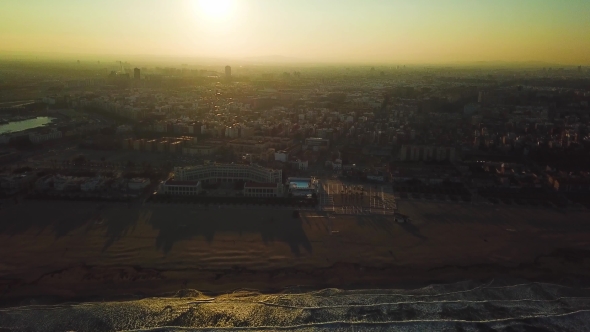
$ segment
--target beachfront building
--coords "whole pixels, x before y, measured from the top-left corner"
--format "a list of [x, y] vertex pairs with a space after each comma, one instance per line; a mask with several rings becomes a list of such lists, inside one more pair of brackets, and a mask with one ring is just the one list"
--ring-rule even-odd
[[37, 144], [51, 140], [62, 138], [62, 131], [53, 130], [52, 131], [44, 132], [34, 132], [29, 134], [29, 138], [31, 142]]
[[303, 150], [309, 149], [315, 151], [324, 151], [328, 149], [330, 145], [330, 140], [328, 139], [311, 137], [313, 138], [307, 138], [305, 139], [305, 143], [303, 147]]
[[128, 181], [128, 188], [132, 190], [142, 190], [149, 186], [151, 182], [150, 179], [146, 178], [134, 178]]
[[417, 145], [402, 145], [399, 157], [401, 161], [434, 161], [432, 160], [441, 161], [456, 161], [456, 152], [454, 147]]
[[104, 184], [104, 180], [103, 178], [99, 176], [99, 177], [90, 178], [88, 179], [84, 182], [80, 184], [80, 187], [81, 191], [86, 192], [90, 192], [94, 191], [98, 189]]
[[317, 179], [313, 178], [288, 178], [287, 183], [289, 192], [292, 196], [299, 197], [308, 197], [315, 193], [316, 195], [318, 191], [318, 183]]
[[235, 182], [240, 181], [264, 183], [282, 183], [282, 171], [280, 170], [265, 168], [255, 164], [226, 164], [210, 163], [210, 164], [188, 167], [174, 167], [174, 179], [181, 181], [201, 181], [205, 183], [226, 182]]
[[199, 195], [202, 191], [201, 181], [184, 181], [168, 180], [160, 184], [158, 191], [159, 194], [171, 195], [180, 196]]
[[246, 182], [244, 186], [244, 196], [249, 197], [283, 197], [283, 185], [280, 183], [264, 183], [250, 182]]
[[32, 174], [21, 174], [17, 175], [1, 176], [0, 179], [0, 193], [7, 195], [12, 195], [22, 191], [24, 191], [33, 186], [36, 176]]

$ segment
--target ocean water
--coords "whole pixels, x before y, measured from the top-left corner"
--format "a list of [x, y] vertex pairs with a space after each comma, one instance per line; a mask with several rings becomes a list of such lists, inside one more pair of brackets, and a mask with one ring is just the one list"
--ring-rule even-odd
[[354, 290], [327, 289], [305, 293], [295, 288], [287, 290], [280, 294], [263, 294], [250, 290], [242, 290], [212, 297], [193, 290], [183, 290], [173, 296], [129, 301], [82, 303], [12, 307], [0, 309], [0, 328], [13, 331], [226, 331], [452, 331], [590, 331], [590, 289], [543, 283], [524, 283], [510, 284], [506, 282], [493, 281], [489, 283], [467, 282], [432, 286], [408, 290], [384, 289]]

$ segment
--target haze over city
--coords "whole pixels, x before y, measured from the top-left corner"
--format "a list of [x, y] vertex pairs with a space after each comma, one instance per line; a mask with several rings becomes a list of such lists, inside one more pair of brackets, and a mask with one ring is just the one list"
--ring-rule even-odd
[[177, 0], [171, 1], [145, 0], [117, 1], [31, 0], [27, 1], [3, 1], [0, 5], [0, 55], [51, 57], [124, 55], [150, 57], [218, 58], [238, 59], [256, 57], [273, 60], [323, 63], [420, 64], [464, 63], [486, 61], [521, 62], [541, 62], [577, 65], [590, 63], [590, 1], [525, 0], [521, 1], [471, 1], [463, 0], [441, 1], [426, 0], [410, 1], [370, 1], [206, 0]]
[[258, 330], [342, 332], [421, 331], [590, 331], [590, 0], [101, 0], [0, 0], [0, 331], [148, 332]]

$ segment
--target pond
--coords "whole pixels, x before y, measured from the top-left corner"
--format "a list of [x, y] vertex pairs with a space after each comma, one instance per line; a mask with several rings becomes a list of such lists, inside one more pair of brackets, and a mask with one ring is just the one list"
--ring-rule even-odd
[[37, 117], [37, 118], [19, 121], [9, 122], [8, 124], [4, 124], [0, 125], [0, 134], [18, 132], [39, 127], [44, 126], [52, 122], [55, 118], [47, 117]]

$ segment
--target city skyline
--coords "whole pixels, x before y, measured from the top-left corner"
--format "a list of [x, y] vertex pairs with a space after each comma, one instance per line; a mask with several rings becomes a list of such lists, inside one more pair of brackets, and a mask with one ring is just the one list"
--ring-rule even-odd
[[590, 0], [137, 0], [0, 0], [0, 293], [0, 331], [117, 331], [228, 330], [335, 331], [357, 330], [474, 331], [590, 331], [590, 60]]
[[73, 56], [118, 56], [226, 59], [273, 59], [277, 62], [293, 61], [326, 63], [429, 64], [492, 62], [539, 62], [569, 65], [586, 65], [590, 63], [590, 24], [586, 18], [590, 12], [590, 4], [582, 1], [523, 1], [516, 3], [505, 1], [488, 1], [476, 3], [460, 0], [448, 1], [444, 4], [426, 0], [409, 3], [398, 1], [324, 1], [320, 3], [309, 1], [180, 0], [166, 3], [153, 0], [139, 1], [88, 3], [60, 0], [49, 3], [35, 0], [24, 3], [2, 3], [0, 18], [0, 55], [64, 57]]

